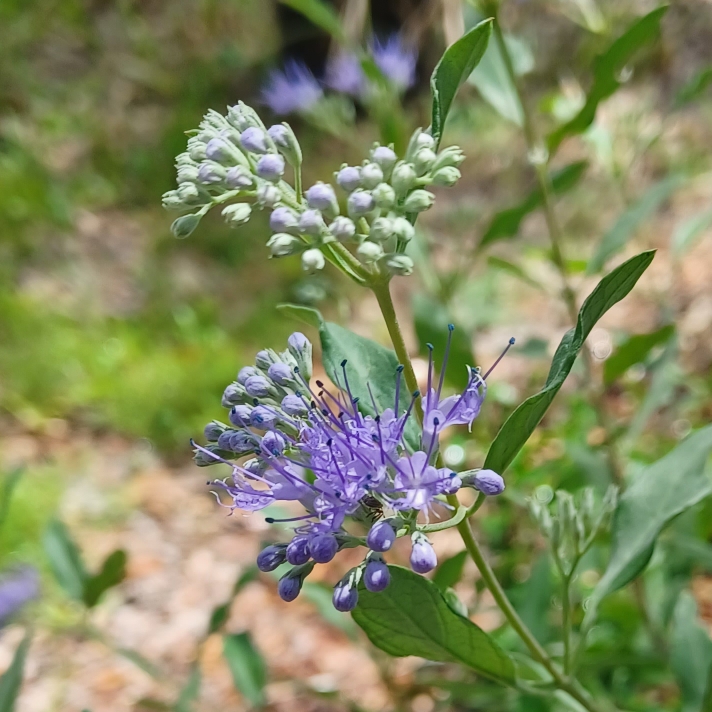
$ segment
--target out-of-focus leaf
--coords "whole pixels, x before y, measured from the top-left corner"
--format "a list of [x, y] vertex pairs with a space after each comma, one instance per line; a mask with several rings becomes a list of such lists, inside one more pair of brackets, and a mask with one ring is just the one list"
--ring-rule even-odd
[[[493, 41], [489, 43], [486, 51], [479, 64], [469, 77], [468, 82], [474, 85], [486, 101], [504, 118], [519, 126], [523, 125], [523, 110], [516, 90], [511, 81], [498, 43]], [[508, 51], [512, 59], [516, 74], [521, 76], [531, 71], [534, 66], [534, 57], [526, 43], [508, 34], [505, 38]]]
[[276, 308], [287, 316], [313, 327], [319, 329], [323, 323], [323, 318], [320, 312], [316, 309], [300, 305], [290, 304], [279, 304]]
[[280, 0], [280, 2], [302, 14], [314, 24], [338, 40], [343, 41], [344, 36], [340, 21], [333, 7], [322, 0]]
[[[445, 307], [434, 299], [424, 294], [414, 293], [412, 304], [416, 334], [421, 355], [427, 353], [427, 348], [426, 344], [430, 343], [434, 348], [434, 354], [442, 359], [444, 354], [449, 332], [448, 326], [452, 322]], [[475, 365], [468, 335], [464, 329], [456, 326], [452, 334], [451, 346], [445, 375], [446, 381], [461, 390], [467, 385], [469, 378], [469, 372], [467, 367]]]
[[558, 3], [558, 7], [562, 13], [566, 15], [570, 20], [579, 24], [590, 31], [598, 34], [606, 31], [607, 25], [606, 20], [598, 5], [595, 0], [570, 0], [567, 2]]
[[551, 637], [551, 622], [549, 618], [549, 614], [553, 590], [550, 561], [548, 554], [544, 553], [537, 559], [532, 568], [530, 577], [523, 583], [518, 585], [508, 593], [517, 611], [524, 622], [538, 640], [543, 643], [547, 642]]
[[712, 426], [708, 426], [695, 432], [660, 460], [646, 467], [636, 476], [635, 480], [622, 496], [613, 517], [611, 557], [606, 571], [592, 594], [592, 599], [596, 604], [605, 596], [629, 583], [645, 568], [653, 552], [656, 540], [663, 528], [676, 516], [700, 501], [712, 492], [712, 482], [706, 470], [707, 461], [712, 450]]
[[343, 631], [349, 638], [354, 639], [356, 638], [357, 629], [352, 619], [347, 616], [345, 616], [334, 608], [332, 600], [332, 591], [325, 586], [307, 581], [304, 584], [300, 595], [311, 602], [325, 621], [331, 625]]
[[712, 67], [709, 66], [702, 69], [698, 72], [686, 83], [682, 86], [676, 94], [675, 99], [673, 104], [674, 108], [679, 108], [696, 99], [707, 89], [712, 82]]
[[180, 692], [179, 696], [173, 708], [174, 712], [192, 712], [193, 708], [193, 704], [199, 695], [202, 679], [200, 667], [196, 662], [191, 666], [191, 670], [187, 680]]
[[498, 433], [487, 454], [484, 467], [502, 474], [526, 442], [544, 415], [569, 373], [579, 352], [597, 321], [615, 304], [627, 295], [654, 258], [654, 251], [648, 251], [631, 258], [602, 279], [583, 305], [579, 313], [576, 327], [565, 334], [556, 351], [544, 388], [538, 393], [525, 400], [509, 417]]
[[442, 590], [452, 587], [460, 581], [468, 555], [466, 550], [464, 550], [440, 563], [433, 576], [432, 580], [435, 585]]
[[134, 650], [123, 647], [115, 647], [105, 640], [105, 642], [114, 652], [130, 661], [140, 669], [155, 679], [160, 679], [164, 676], [159, 668], [152, 662]]
[[12, 497], [14, 490], [21, 478], [24, 471], [23, 467], [16, 467], [3, 477], [2, 485], [0, 487], [0, 529], [4, 524], [8, 514]]
[[63, 523], [58, 520], [52, 520], [45, 530], [43, 541], [45, 552], [48, 557], [51, 569], [58, 582], [71, 597], [79, 601], [83, 600], [84, 587], [88, 577], [79, 550]]
[[509, 274], [519, 279], [523, 282], [531, 286], [540, 290], [543, 288], [541, 284], [528, 275], [523, 268], [509, 261], [491, 255], [486, 259], [489, 266]]
[[620, 73], [636, 52], [658, 34], [661, 19], [667, 10], [667, 6], [661, 6], [639, 19], [601, 55], [594, 62], [594, 82], [587, 96], [586, 103], [575, 117], [558, 128], [548, 136], [548, 146], [550, 153], [554, 153], [560, 144], [567, 136], [579, 134], [586, 130], [594, 120], [599, 103], [612, 95], [621, 85], [619, 79]]
[[439, 588], [430, 581], [402, 567], [390, 566], [391, 582], [387, 589], [380, 593], [371, 593], [361, 585], [359, 589], [359, 604], [352, 614], [355, 621], [365, 632], [373, 644], [391, 655], [398, 657], [413, 655], [440, 662], [455, 662], [468, 666], [484, 677], [506, 685], [515, 685], [515, 667], [510, 657], [481, 629], [469, 620], [454, 612], [448, 604]]
[[623, 374], [632, 366], [643, 361], [653, 348], [668, 341], [674, 333], [675, 327], [671, 323], [651, 333], [631, 336], [615, 350], [611, 356], [604, 362], [604, 381], [607, 386]]
[[266, 667], [261, 654], [253, 645], [249, 633], [223, 635], [223, 653], [231, 672], [235, 686], [253, 706], [259, 707], [265, 704], [264, 688], [266, 683], [267, 675]]
[[437, 144], [439, 143], [447, 117], [456, 93], [460, 86], [470, 75], [485, 53], [492, 29], [492, 19], [487, 19], [477, 25], [448, 47], [435, 68], [430, 81], [432, 100], [432, 117], [431, 132]]
[[123, 581], [126, 576], [126, 568], [127, 556], [125, 550], [116, 550], [107, 557], [103, 564], [101, 569], [96, 575], [89, 577], [85, 580], [83, 594], [82, 598], [86, 606], [90, 608], [94, 606], [105, 591]]
[[20, 643], [15, 651], [11, 664], [5, 672], [0, 678], [0, 712], [13, 712], [22, 684], [24, 667], [27, 654], [30, 646], [31, 638], [29, 631]]
[[587, 266], [587, 274], [591, 275], [600, 271], [604, 266], [607, 260], [621, 250], [634, 236], [636, 231], [643, 222], [653, 215], [662, 202], [668, 198], [685, 181], [681, 175], [671, 175], [655, 184], [634, 204], [621, 215], [613, 226], [604, 236]]
[[458, 615], [467, 619], [469, 614], [467, 606], [464, 603], [459, 597], [454, 589], [449, 587], [441, 590], [445, 601], [452, 611]]
[[227, 621], [229, 617], [231, 607], [234, 599], [243, 588], [258, 577], [259, 571], [256, 566], [250, 566], [241, 573], [234, 585], [229, 600], [220, 605], [215, 607], [212, 611], [208, 626], [208, 635], [218, 632]]
[[670, 664], [680, 688], [682, 699], [682, 712], [704, 712], [703, 702], [712, 665], [712, 641], [697, 617], [697, 604], [689, 592], [683, 591], [678, 600], [673, 615], [670, 654]]
[[709, 209], [688, 219], [676, 226], [671, 241], [672, 250], [674, 255], [679, 258], [681, 256], [692, 247], [699, 236], [712, 226], [712, 209]]
[[[516, 235], [523, 219], [543, 204], [543, 195], [540, 189], [536, 188], [519, 205], [506, 209], [495, 214], [483, 235], [477, 248], [480, 249], [498, 240], [509, 238]], [[555, 194], [563, 194], [576, 185], [588, 166], [588, 161], [579, 161], [566, 166], [552, 174], [551, 184], [552, 190]]]

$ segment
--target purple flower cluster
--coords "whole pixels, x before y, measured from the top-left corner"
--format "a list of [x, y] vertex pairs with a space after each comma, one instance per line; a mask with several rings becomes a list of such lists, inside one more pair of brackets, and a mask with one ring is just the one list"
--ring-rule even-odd
[[[322, 87], [312, 72], [303, 62], [292, 59], [286, 62], [282, 70], [273, 70], [269, 75], [262, 93], [262, 100], [275, 114], [306, 113], [315, 108], [323, 95]], [[415, 84], [417, 56], [416, 50], [407, 46], [399, 35], [392, 35], [384, 41], [374, 38], [369, 45], [370, 55], [385, 79], [399, 92], [403, 92]], [[323, 81], [324, 86], [357, 99], [365, 99], [372, 86], [364, 72], [360, 57], [352, 51], [341, 50], [331, 56], [328, 60]]]
[[38, 597], [39, 593], [39, 574], [34, 568], [26, 567], [14, 571], [5, 573], [0, 579], [0, 626], [5, 625], [13, 615], [21, 609], [25, 604]]
[[[435, 387], [431, 357], [427, 394], [423, 401], [426, 421], [418, 445], [405, 435], [420, 393], [412, 393], [407, 408], [401, 406], [402, 365], [395, 372], [393, 403], [379, 409], [371, 396], [374, 416], [361, 413], [358, 398], [350, 387], [348, 362], [344, 359], [334, 393], [320, 380], [310, 385], [312, 345], [302, 333], [294, 333], [288, 340], [288, 350], [280, 354], [270, 350], [258, 352], [254, 366], [244, 367], [223, 395], [223, 405], [229, 408], [229, 426], [215, 421], [206, 426], [207, 447], [195, 445], [197, 464], [227, 463], [233, 468], [231, 478], [209, 482], [230, 496], [230, 510], [258, 511], [279, 501], [298, 501], [307, 513], [282, 521], [296, 524], [291, 542], [269, 546], [261, 552], [256, 562], [262, 571], [272, 571], [287, 561], [292, 567], [280, 580], [279, 595], [286, 601], [296, 598], [304, 580], [316, 563], [329, 563], [341, 548], [364, 545], [371, 549], [362, 564], [351, 571], [336, 587], [333, 601], [337, 610], [350, 610], [357, 604], [357, 585], [361, 579], [368, 590], [381, 591], [388, 585], [389, 573], [381, 555], [390, 549], [398, 536], [410, 535], [412, 542], [411, 567], [422, 574], [437, 566], [435, 553], [422, 528], [438, 505], [448, 507], [443, 498], [458, 491], [464, 485], [457, 473], [436, 463], [441, 431], [452, 424], [471, 424], [480, 411], [487, 385], [477, 370], [471, 369], [469, 382], [463, 394], [442, 398], [443, 375]], [[348, 517], [370, 527], [366, 538], [353, 537], [344, 526]]]

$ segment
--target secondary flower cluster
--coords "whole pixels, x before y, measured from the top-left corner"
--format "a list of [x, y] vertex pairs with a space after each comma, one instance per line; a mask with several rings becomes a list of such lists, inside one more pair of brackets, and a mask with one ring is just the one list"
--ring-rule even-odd
[[391, 147], [375, 144], [361, 166], [342, 165], [334, 180], [342, 192], [342, 205], [332, 184], [318, 182], [303, 193], [283, 179], [287, 162], [294, 168], [295, 180], [300, 183], [302, 152], [292, 129], [285, 123], [266, 127], [253, 109], [241, 103], [229, 108], [227, 117], [213, 111], [208, 112], [197, 131], [188, 141], [187, 152], [180, 154], [176, 160], [178, 188], [163, 195], [164, 206], [171, 209], [197, 211], [176, 219], [171, 227], [176, 237], [188, 237], [211, 207], [226, 204], [221, 213], [230, 225], [237, 226], [250, 220], [252, 205], [271, 209], [270, 226], [273, 233], [267, 243], [273, 258], [300, 254], [304, 270], [311, 273], [324, 268], [326, 256], [335, 259], [333, 246], [337, 243], [350, 245], [360, 263], [371, 273], [411, 274], [414, 262], [403, 252], [414, 235], [413, 216], [433, 206], [434, 195], [425, 189], [429, 185], [453, 186], [461, 176], [458, 167], [465, 157], [456, 145], [436, 153], [435, 141], [430, 134], [419, 129], [413, 134], [404, 157], [400, 160]]
[[[229, 425], [214, 421], [205, 427], [206, 447], [194, 445], [197, 464], [227, 463], [232, 467], [232, 477], [207, 483], [222, 489], [231, 498], [230, 509], [261, 510], [280, 501], [299, 501], [307, 513], [288, 519], [267, 518], [267, 522], [296, 522], [292, 541], [269, 546], [258, 555], [257, 564], [262, 571], [272, 571], [286, 562], [293, 566], [280, 580], [278, 590], [284, 601], [294, 600], [315, 564], [330, 562], [340, 549], [364, 545], [370, 549], [361, 565], [353, 569], [336, 585], [332, 602], [338, 610], [349, 611], [357, 605], [359, 580], [371, 591], [381, 591], [389, 584], [389, 573], [383, 557], [399, 536], [410, 536], [412, 544], [410, 562], [415, 572], [426, 573], [434, 568], [438, 560], [422, 526], [437, 505], [448, 507], [444, 497], [467, 485], [491, 496], [504, 490], [503, 478], [489, 470], [462, 476], [436, 463], [441, 431], [452, 424], [471, 424], [478, 414], [486, 393], [486, 383], [477, 369], [471, 369], [468, 385], [462, 394], [442, 398], [444, 363], [438, 383], [434, 382], [432, 353], [426, 393], [422, 400], [425, 424], [414, 442], [410, 425], [419, 392], [403, 398], [401, 392], [403, 367], [396, 368], [392, 404], [377, 404], [369, 389], [369, 416], [359, 409], [359, 398], [350, 387], [348, 362], [344, 359], [334, 393], [318, 380], [310, 386], [312, 345], [302, 333], [293, 333], [288, 340], [288, 350], [280, 354], [270, 350], [259, 351], [254, 366], [242, 367], [235, 382], [226, 387], [221, 404], [229, 410]], [[355, 536], [346, 525], [350, 519], [370, 527], [365, 537]]]
[[[318, 109], [323, 95], [322, 85], [306, 65], [298, 60], [289, 60], [282, 70], [272, 71], [262, 92], [262, 100], [274, 113], [282, 115], [293, 113], [308, 114]], [[399, 35], [392, 35], [384, 41], [374, 38], [369, 45], [369, 55], [383, 76], [397, 92], [404, 92], [414, 84], [417, 58], [416, 50], [407, 47]], [[331, 89], [359, 100], [367, 99], [373, 91], [373, 83], [367, 77], [358, 54], [352, 51], [340, 50], [329, 57], [326, 67], [323, 85]]]

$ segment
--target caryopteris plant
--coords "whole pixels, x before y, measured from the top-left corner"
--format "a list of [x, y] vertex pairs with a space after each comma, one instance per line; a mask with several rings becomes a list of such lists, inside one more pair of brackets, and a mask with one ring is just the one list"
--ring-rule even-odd
[[[205, 427], [204, 442], [194, 444], [197, 465], [228, 464], [231, 476], [210, 481], [221, 505], [252, 512], [283, 502], [299, 503], [292, 517], [266, 519], [292, 531], [289, 540], [267, 546], [256, 559], [262, 572], [280, 569], [279, 594], [285, 601], [295, 600], [315, 565], [331, 561], [341, 549], [363, 547], [363, 561], [334, 585], [333, 604], [339, 611], [349, 611], [374, 644], [392, 655], [417, 655], [435, 661], [460, 663], [486, 678], [529, 695], [553, 695], [571, 709], [610, 710], [613, 704], [588, 691], [576, 677], [577, 663], [601, 597], [631, 581], [644, 568], [658, 532], [683, 506], [657, 509], [654, 527], [625, 553], [618, 549], [620, 531], [644, 529], [645, 498], [631, 488], [618, 501], [616, 487], [600, 498], [586, 490], [578, 499], [559, 491], [554, 510], [534, 498], [531, 508], [548, 543], [562, 583], [563, 621], [560, 649], [545, 649], [516, 612], [474, 536], [470, 521], [488, 496], [498, 496], [506, 487], [502, 476], [547, 411], [599, 318], [629, 293], [653, 259], [653, 251], [634, 256], [604, 277], [579, 309], [569, 289], [564, 295], [576, 325], [560, 340], [544, 388], [515, 409], [496, 436], [480, 469], [458, 472], [444, 465], [439, 448], [442, 430], [454, 425], [471, 425], [485, 403], [489, 372], [470, 365], [466, 384], [459, 394], [447, 392], [445, 375], [453, 327], [437, 370], [432, 347], [426, 387], [419, 389], [391, 296], [389, 281], [414, 271], [408, 251], [417, 215], [433, 206], [435, 189], [455, 185], [464, 156], [458, 146], [439, 147], [442, 129], [456, 91], [482, 57], [492, 28], [491, 19], [478, 25], [445, 51], [432, 77], [433, 110], [431, 128], [415, 131], [402, 156], [389, 145], [374, 145], [361, 165], [334, 164], [334, 179], [302, 187], [302, 149], [287, 123], [266, 127], [253, 109], [240, 102], [224, 115], [210, 110], [177, 160], [178, 187], [164, 196], [165, 207], [183, 212], [171, 228], [177, 237], [188, 237], [212, 208], [220, 208], [227, 222], [235, 227], [248, 221], [254, 208], [270, 210], [269, 255], [275, 258], [298, 257], [307, 273], [322, 270], [327, 262], [375, 294], [392, 341], [392, 351], [325, 320], [314, 310], [302, 309], [302, 316], [319, 330], [324, 366], [332, 384], [312, 379], [312, 343], [300, 332], [292, 334], [283, 353], [263, 349], [224, 391], [222, 406], [228, 410], [227, 423], [213, 421]], [[531, 657], [514, 656], [463, 615], [459, 602], [422, 575], [436, 568], [437, 559], [429, 538], [448, 528], [456, 528], [502, 614]], [[603, 577], [579, 630], [575, 630], [571, 589], [579, 565], [597, 538], [605, 535], [613, 511], [613, 570]], [[683, 447], [687, 466], [697, 474], [712, 443], [704, 430]], [[400, 536], [410, 538], [410, 570], [386, 564], [385, 556]], [[469, 487], [478, 493], [466, 507], [460, 493]], [[544, 184], [548, 179], [540, 156], [535, 167]], [[699, 500], [693, 494], [685, 498], [686, 507]]]

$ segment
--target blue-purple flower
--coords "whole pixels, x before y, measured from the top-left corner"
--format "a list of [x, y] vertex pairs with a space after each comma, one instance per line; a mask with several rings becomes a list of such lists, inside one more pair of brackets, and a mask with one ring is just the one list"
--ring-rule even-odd
[[359, 99], [367, 88], [367, 82], [360, 60], [354, 52], [340, 51], [331, 56], [327, 62], [325, 76], [325, 84], [330, 88]]
[[417, 51], [406, 46], [400, 35], [395, 34], [390, 36], [383, 42], [376, 38], [372, 42], [371, 51], [375, 63], [386, 78], [400, 91], [404, 91], [415, 84], [417, 56]]
[[25, 604], [38, 597], [39, 593], [39, 574], [33, 567], [25, 567], [12, 572], [6, 572], [0, 579], [0, 626], [5, 625], [11, 617], [21, 609]]
[[313, 74], [304, 63], [296, 60], [290, 60], [285, 63], [283, 70], [273, 70], [270, 74], [262, 92], [262, 100], [275, 114], [282, 115], [294, 113], [307, 112], [314, 108], [323, 95], [322, 89]]

